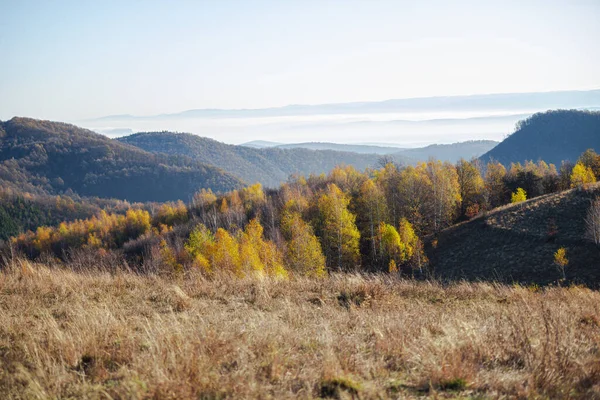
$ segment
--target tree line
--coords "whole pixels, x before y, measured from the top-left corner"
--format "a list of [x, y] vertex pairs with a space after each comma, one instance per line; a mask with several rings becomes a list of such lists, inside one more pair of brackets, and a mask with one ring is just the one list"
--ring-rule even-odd
[[461, 160], [455, 164], [433, 160], [403, 167], [390, 163], [361, 172], [351, 167], [336, 167], [327, 175], [293, 176], [278, 188], [265, 190], [259, 183], [218, 196], [209, 189], [197, 191], [190, 203], [165, 203], [151, 210], [131, 209], [124, 214], [101, 213], [91, 218], [62, 223], [57, 227], [40, 227], [11, 239], [12, 245], [32, 258], [48, 254], [67, 260], [79, 251], [93, 252], [99, 257], [118, 254], [124, 262], [150, 270], [181, 273], [191, 268], [198, 268], [209, 274], [219, 271], [227, 271], [238, 276], [257, 273], [283, 277], [293, 274], [324, 276], [330, 271], [348, 271], [421, 273], [427, 264], [423, 240], [458, 222], [474, 218], [498, 206], [574, 187], [582, 187], [595, 181], [600, 174], [600, 155], [588, 149], [575, 164], [563, 163], [559, 168], [541, 161], [512, 164], [508, 169], [498, 162], [481, 163], [477, 160]]

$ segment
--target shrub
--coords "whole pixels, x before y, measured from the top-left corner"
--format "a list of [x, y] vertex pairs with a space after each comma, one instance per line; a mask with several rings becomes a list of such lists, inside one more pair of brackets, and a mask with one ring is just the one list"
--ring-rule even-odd
[[561, 279], [565, 280], [566, 279], [565, 272], [565, 268], [568, 264], [568, 260], [566, 254], [566, 250], [564, 247], [560, 247], [554, 254], [554, 262], [557, 267], [562, 274], [563, 278]]
[[527, 200], [527, 196], [526, 191], [522, 188], [517, 188], [516, 192], [512, 193], [511, 196], [511, 203], [519, 203], [524, 201]]

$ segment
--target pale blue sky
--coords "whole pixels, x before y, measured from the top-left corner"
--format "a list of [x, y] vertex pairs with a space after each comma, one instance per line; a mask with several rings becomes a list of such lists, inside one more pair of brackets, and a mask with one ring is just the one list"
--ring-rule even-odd
[[544, 1], [326, 1], [322, 0], [248, 1], [59, 1], [0, 0], [0, 120], [16, 115], [59, 120], [76, 120], [112, 114], [150, 115], [200, 108], [256, 108], [294, 104], [313, 104], [443, 95], [563, 90], [600, 88], [600, 0]]

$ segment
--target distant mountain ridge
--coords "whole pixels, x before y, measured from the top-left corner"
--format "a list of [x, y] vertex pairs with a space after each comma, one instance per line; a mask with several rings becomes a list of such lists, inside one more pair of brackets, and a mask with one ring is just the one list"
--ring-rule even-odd
[[418, 148], [406, 148], [386, 146], [351, 144], [343, 144], [324, 142], [312, 142], [288, 144], [277, 145], [272, 147], [283, 148], [303, 148], [315, 150], [324, 150], [347, 151], [365, 154], [391, 155], [404, 156], [417, 161], [424, 161], [431, 157], [444, 161], [455, 162], [462, 158], [467, 159], [476, 158], [484, 154], [496, 146], [499, 142], [488, 140], [474, 140], [449, 144], [436, 144]]
[[13, 188], [17, 190], [41, 194], [57, 194], [73, 192], [82, 196], [94, 196], [139, 201], [189, 200], [196, 191], [202, 188], [210, 188], [218, 192], [228, 191], [242, 186], [241, 180], [213, 166], [202, 164], [187, 157], [158, 155], [110, 139], [102, 135], [69, 124], [16, 117], [0, 124], [0, 182], [4, 188]]
[[378, 113], [388, 112], [433, 110], [454, 111], [467, 109], [476, 110], [491, 110], [542, 109], [596, 107], [600, 105], [600, 89], [584, 91], [566, 91], [472, 95], [393, 99], [381, 101], [339, 103], [312, 105], [290, 105], [279, 107], [275, 107], [251, 109], [196, 109], [188, 110], [177, 113], [148, 116], [116, 115], [101, 117], [95, 120], [114, 119], [126, 120], [131, 119], [168, 118], [229, 117], [253, 117], [312, 115], [325, 114]]
[[586, 150], [590, 148], [600, 151], [600, 112], [596, 111], [566, 110], [556, 110], [536, 114], [518, 123], [516, 131], [495, 147], [481, 157], [484, 162], [495, 160], [505, 165], [515, 162], [534, 161], [543, 160], [548, 163], [553, 163], [558, 166], [564, 159], [573, 162]]

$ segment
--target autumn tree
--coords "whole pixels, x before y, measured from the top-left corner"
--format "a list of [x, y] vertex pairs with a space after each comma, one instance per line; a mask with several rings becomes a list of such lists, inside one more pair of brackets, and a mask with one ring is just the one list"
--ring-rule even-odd
[[227, 195], [227, 198], [222, 199], [220, 210], [224, 226], [228, 229], [233, 230], [242, 228], [245, 221], [245, 211], [243, 203], [238, 190], [234, 190]]
[[[393, 162], [387, 162], [381, 169], [374, 172], [374, 177], [379, 187], [381, 187], [386, 201], [391, 223], [396, 225], [401, 217], [403, 202], [406, 198], [406, 194], [401, 192], [404, 187], [401, 181], [401, 176], [399, 168]], [[403, 193], [405, 196], [403, 199], [402, 197]]]
[[590, 169], [594, 175], [596, 177], [600, 176], [600, 156], [592, 149], [588, 149], [579, 157], [578, 162], [582, 164], [586, 167]]
[[266, 202], [266, 197], [261, 184], [257, 183], [249, 186], [241, 190], [241, 197], [243, 201], [243, 208], [247, 215], [254, 217], [258, 214], [261, 208]]
[[486, 171], [484, 179], [486, 200], [488, 209], [495, 208], [507, 203], [507, 189], [505, 185], [504, 179], [506, 175], [506, 170], [504, 166], [498, 162], [489, 162], [486, 167]]
[[567, 279], [566, 278], [565, 270], [569, 262], [567, 255], [566, 249], [564, 247], [560, 247], [554, 254], [554, 262], [558, 270], [561, 272], [563, 281]]
[[195, 214], [199, 216], [201, 223], [215, 231], [218, 227], [217, 197], [210, 188], [208, 189], [202, 189], [193, 196], [192, 205]]
[[586, 186], [596, 181], [596, 178], [591, 168], [586, 166], [582, 163], [578, 162], [573, 168], [570, 178], [572, 188], [581, 188]]
[[422, 241], [420, 239], [417, 235], [411, 223], [406, 218], [402, 218], [399, 224], [398, 232], [401, 240], [405, 247], [406, 260], [409, 266], [413, 268], [418, 268], [421, 272], [423, 266], [427, 264], [428, 260], [425, 254]]
[[393, 206], [398, 210], [396, 218], [392, 219], [394, 225], [398, 224], [401, 218], [406, 218], [421, 231], [428, 231], [431, 229], [429, 216], [432, 208], [431, 193], [432, 183], [426, 171], [426, 163], [419, 163], [416, 167], [408, 166], [399, 172], [399, 177], [397, 181], [397, 200]]
[[437, 232], [453, 223], [461, 203], [461, 198], [458, 177], [456, 170], [451, 164], [438, 161], [431, 160], [426, 163], [426, 172], [431, 184], [431, 204], [432, 216], [431, 214], [433, 232]]
[[518, 188], [515, 192], [511, 194], [511, 203], [519, 203], [524, 201], [527, 200], [527, 195], [526, 191], [522, 188]]
[[361, 233], [361, 253], [363, 256], [363, 260], [368, 261], [368, 264], [375, 266], [378, 262], [377, 231], [379, 224], [387, 220], [387, 204], [383, 190], [371, 179], [367, 179], [361, 184], [359, 195], [356, 202], [356, 211], [357, 218], [356, 223], [358, 228]]
[[558, 186], [558, 190], [568, 190], [571, 186], [571, 176], [574, 166], [574, 164], [569, 161], [562, 161], [559, 171]]
[[216, 271], [224, 271], [232, 273], [238, 276], [243, 276], [244, 274], [242, 268], [238, 242], [228, 231], [220, 227], [215, 234], [215, 243], [213, 257], [213, 269]]
[[187, 252], [193, 257], [194, 265], [202, 269], [208, 273], [212, 273], [212, 266], [214, 262], [215, 246], [215, 238], [211, 231], [204, 224], [198, 224], [192, 231], [184, 247]]
[[356, 217], [347, 209], [350, 202], [349, 197], [342, 192], [336, 184], [329, 184], [325, 192], [319, 197], [317, 205], [319, 212], [319, 229], [323, 247], [328, 265], [339, 270], [356, 268], [360, 264], [359, 253], [359, 244], [360, 234], [355, 224]]
[[328, 178], [329, 182], [337, 185], [342, 191], [346, 193], [350, 193], [357, 192], [362, 184], [365, 177], [351, 165], [346, 166], [337, 166], [329, 173]]
[[483, 200], [484, 182], [475, 160], [469, 162], [461, 158], [456, 165], [456, 169], [460, 191], [460, 195], [462, 200], [461, 205], [461, 216], [474, 217], [483, 207]]
[[189, 218], [188, 214], [188, 210], [184, 203], [180, 200], [175, 203], [165, 203], [160, 206], [154, 220], [155, 225], [163, 224], [169, 226], [171, 226], [182, 223], [187, 222]]
[[281, 222], [282, 230], [287, 242], [287, 255], [286, 260], [290, 270], [305, 276], [318, 277], [323, 277], [326, 273], [325, 268], [326, 262], [319, 241], [315, 235], [311, 226], [303, 220], [299, 212], [295, 210], [288, 204], [282, 214], [282, 218]]
[[382, 260], [382, 269], [386, 269], [391, 272], [400, 271], [402, 266], [407, 266], [420, 269], [426, 264], [427, 260], [424, 253], [422, 244], [409, 221], [403, 217], [400, 222], [398, 230], [391, 225], [381, 222], [378, 230], [377, 241]]
[[248, 223], [243, 233], [240, 233], [239, 246], [241, 268], [246, 273], [251, 272], [257, 274], [267, 274], [273, 276], [285, 277], [288, 274], [283, 265], [283, 258], [280, 252], [272, 242], [265, 241], [263, 237], [263, 228], [256, 217]]

